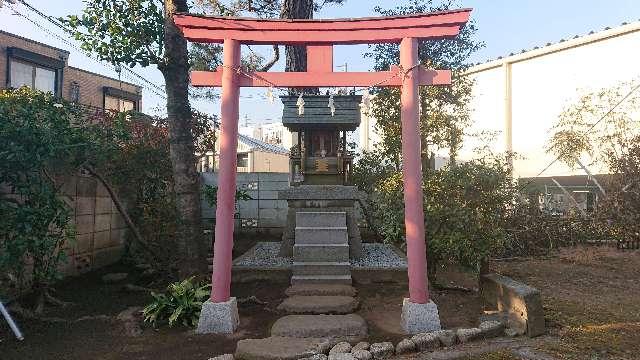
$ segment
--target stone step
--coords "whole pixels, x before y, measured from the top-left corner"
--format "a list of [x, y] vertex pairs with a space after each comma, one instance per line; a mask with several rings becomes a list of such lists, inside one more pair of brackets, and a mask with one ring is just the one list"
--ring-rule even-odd
[[349, 261], [349, 244], [295, 244], [293, 249], [294, 255], [293, 257], [295, 262], [327, 262], [331, 261], [340, 262], [345, 262]]
[[346, 212], [313, 212], [301, 211], [296, 213], [296, 227], [346, 227]]
[[315, 296], [356, 296], [357, 293], [355, 288], [349, 285], [323, 284], [316, 285], [312, 284], [304, 284], [298, 285], [291, 286], [286, 290], [285, 294], [288, 296]]
[[278, 310], [284, 311], [295, 314], [349, 314], [354, 312], [357, 308], [359, 304], [357, 299], [353, 297], [343, 296], [293, 296], [286, 299], [278, 306]]
[[351, 275], [350, 266], [350, 262], [293, 262], [293, 275]]
[[348, 232], [347, 227], [298, 227], [295, 228], [295, 244], [348, 244]]
[[335, 340], [355, 343], [366, 338], [368, 331], [366, 322], [362, 317], [356, 314], [350, 314], [348, 315], [291, 315], [283, 317], [276, 321], [271, 330], [271, 336], [302, 338], [331, 338]]
[[243, 360], [296, 360], [314, 355], [317, 351], [318, 346], [327, 341], [323, 339], [305, 338], [281, 337], [270, 337], [263, 339], [248, 339], [238, 341], [234, 359]]
[[312, 285], [325, 284], [352, 285], [352, 279], [350, 275], [294, 275], [291, 279], [291, 285], [303, 285], [314, 284]]

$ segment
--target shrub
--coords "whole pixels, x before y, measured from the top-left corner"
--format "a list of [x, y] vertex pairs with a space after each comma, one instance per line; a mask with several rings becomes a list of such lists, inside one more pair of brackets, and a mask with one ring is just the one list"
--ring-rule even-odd
[[[429, 256], [430, 274], [434, 275], [437, 265], [447, 260], [472, 270], [479, 271], [482, 264], [491, 255], [501, 252], [505, 245], [507, 215], [514, 204], [516, 191], [506, 163], [506, 159], [483, 158], [436, 170], [431, 170], [423, 173], [423, 185], [425, 228]], [[357, 170], [362, 173], [374, 174], [372, 183], [357, 183], [360, 188], [369, 189], [369, 210], [372, 215], [374, 230], [387, 242], [406, 248], [404, 224], [404, 206], [402, 174], [398, 171], [388, 171], [389, 167], [382, 160], [377, 168], [372, 162], [365, 162], [367, 169]], [[367, 180], [366, 175], [359, 179]]]
[[165, 293], [160, 294], [152, 293], [154, 301], [143, 309], [144, 322], [149, 322], [156, 326], [160, 324], [167, 323], [171, 327], [177, 324], [181, 324], [185, 326], [192, 327], [196, 326], [198, 321], [203, 302], [207, 299], [210, 293], [210, 284], [195, 281], [193, 276], [184, 280], [170, 284], [167, 288]]

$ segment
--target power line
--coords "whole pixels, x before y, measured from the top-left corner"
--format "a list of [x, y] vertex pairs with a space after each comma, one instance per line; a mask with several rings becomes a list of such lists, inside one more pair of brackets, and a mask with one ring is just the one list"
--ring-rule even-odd
[[[120, 74], [123, 69], [131, 75], [152, 87], [141, 85], [145, 88], [160, 97], [166, 100], [165, 90], [136, 72], [126, 67], [117, 67], [111, 64], [102, 61], [98, 59], [93, 58], [91, 54], [87, 51], [78, 47], [67, 39], [59, 35], [54, 33], [26, 15], [20, 12], [14, 7], [9, 4], [10, 7], [15, 13], [24, 18], [40, 29], [57, 38], [69, 46], [90, 58], [100, 62]], [[18, 0], [30, 10], [62, 30], [66, 33], [72, 32], [62, 24], [50, 16], [47, 15], [23, 0]], [[132, 79], [131, 77], [127, 77], [128, 79]]]

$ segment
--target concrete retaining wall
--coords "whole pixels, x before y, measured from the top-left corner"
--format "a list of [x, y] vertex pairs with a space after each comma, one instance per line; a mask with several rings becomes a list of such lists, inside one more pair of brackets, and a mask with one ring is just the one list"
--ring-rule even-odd
[[[237, 173], [237, 184], [238, 188], [246, 191], [253, 200], [239, 201], [236, 207], [236, 229], [249, 232], [258, 232], [281, 233], [286, 224], [287, 210], [287, 201], [278, 199], [278, 191], [289, 188], [289, 173]], [[215, 218], [215, 208], [202, 201], [202, 211], [205, 228], [211, 229]], [[202, 185], [217, 186], [217, 173], [201, 173]]]
[[533, 337], [541, 335], [545, 333], [545, 322], [540, 291], [525, 284], [516, 281], [508, 277], [496, 274], [482, 275], [480, 284], [481, 288], [481, 295], [485, 304], [485, 310], [496, 310], [508, 314], [509, 327], [519, 329], [529, 337]]

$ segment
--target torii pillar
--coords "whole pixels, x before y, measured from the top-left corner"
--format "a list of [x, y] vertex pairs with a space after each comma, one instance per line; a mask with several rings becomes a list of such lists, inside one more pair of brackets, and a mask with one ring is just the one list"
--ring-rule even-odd
[[[193, 72], [191, 76], [192, 85], [204, 87], [222, 87], [221, 112], [222, 122], [219, 176], [211, 298], [203, 305], [197, 332], [202, 333], [234, 333], [239, 323], [236, 299], [230, 296], [236, 180], [236, 159], [239, 113], [239, 91], [240, 87], [363, 87], [401, 87], [402, 154], [409, 289], [409, 297], [403, 301], [402, 325], [407, 334], [440, 330], [440, 323], [437, 306], [430, 299], [428, 291], [422, 186], [421, 149], [419, 130], [419, 86], [451, 84], [451, 72], [446, 70], [427, 70], [419, 66], [418, 47], [419, 40], [435, 40], [455, 38], [470, 16], [470, 8], [435, 13], [375, 18], [319, 20], [273, 20], [201, 16], [186, 14], [176, 15], [174, 20], [189, 41], [224, 44], [224, 65], [215, 72]], [[339, 73], [333, 72], [333, 46], [337, 44], [369, 44], [374, 43], [400, 43], [400, 66], [394, 66], [389, 71], [373, 72]], [[291, 72], [281, 73], [259, 72], [247, 73], [240, 69], [240, 44], [281, 45], [306, 45], [308, 50], [307, 72]]]

